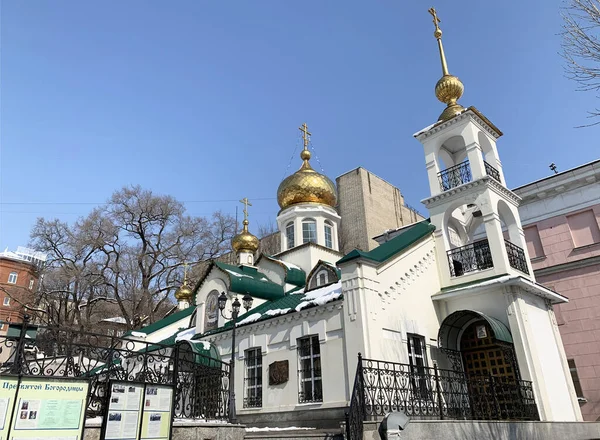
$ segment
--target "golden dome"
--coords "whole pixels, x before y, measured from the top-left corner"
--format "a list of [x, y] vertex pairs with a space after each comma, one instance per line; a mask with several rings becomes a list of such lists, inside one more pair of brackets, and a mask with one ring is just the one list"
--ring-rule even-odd
[[246, 251], [254, 253], [258, 250], [259, 246], [259, 241], [257, 237], [252, 234], [248, 231], [248, 220], [245, 219], [243, 222], [243, 228], [242, 232], [233, 237], [231, 241], [232, 246], [234, 251], [238, 252], [242, 251]]
[[[309, 162], [311, 154], [307, 147], [308, 142], [305, 134], [305, 145], [300, 154], [303, 163], [299, 170], [286, 178], [280, 183], [277, 193], [277, 198], [279, 206], [283, 209], [296, 204], [307, 203], [313, 203], [327, 205], [335, 208], [337, 201], [337, 193], [334, 183], [326, 176], [315, 171], [311, 166]], [[305, 124], [302, 128], [306, 129]]]
[[189, 301], [193, 298], [193, 293], [192, 289], [188, 286], [187, 281], [187, 266], [184, 270], [184, 279], [183, 284], [179, 287], [175, 293], [175, 298], [179, 301]]

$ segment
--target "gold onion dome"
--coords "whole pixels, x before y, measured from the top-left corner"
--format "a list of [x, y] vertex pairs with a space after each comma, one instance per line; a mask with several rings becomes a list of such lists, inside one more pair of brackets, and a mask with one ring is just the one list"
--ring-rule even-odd
[[249, 222], [245, 219], [243, 222], [243, 230], [232, 238], [231, 243], [234, 251], [238, 252], [242, 251], [246, 251], [254, 253], [258, 250], [259, 246], [259, 241], [257, 237], [252, 234], [248, 231], [248, 226]]
[[175, 293], [175, 298], [179, 301], [185, 300], [189, 300], [193, 297], [193, 293], [192, 289], [188, 286], [187, 281], [187, 270], [185, 270], [184, 273], [184, 279], [183, 284], [179, 287]]
[[442, 43], [442, 32], [439, 26], [440, 21], [434, 8], [430, 8], [429, 13], [433, 16], [433, 20], [435, 27], [434, 36], [437, 40], [442, 67], [443, 77], [436, 83], [435, 90], [435, 94], [438, 99], [447, 105], [438, 120], [445, 121], [451, 118], [465, 110], [465, 108], [456, 102], [463, 94], [464, 90], [464, 86], [459, 78], [449, 73]]
[[303, 162], [299, 170], [294, 173], [283, 180], [278, 187], [277, 196], [278, 203], [281, 209], [297, 204], [308, 203], [320, 204], [335, 207], [337, 203], [337, 193], [334, 183], [326, 176], [315, 171], [311, 166], [309, 162], [311, 154], [308, 148], [308, 134], [306, 124], [300, 129], [304, 132], [304, 148], [300, 155]]

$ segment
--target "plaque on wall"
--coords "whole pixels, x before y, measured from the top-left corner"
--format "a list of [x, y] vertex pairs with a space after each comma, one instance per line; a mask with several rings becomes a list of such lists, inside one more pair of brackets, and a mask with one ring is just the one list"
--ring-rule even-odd
[[289, 363], [287, 359], [283, 361], [275, 361], [269, 365], [269, 385], [278, 385], [287, 382], [289, 378]]
[[215, 330], [218, 326], [218, 302], [219, 292], [216, 290], [212, 290], [207, 296], [205, 303], [205, 318], [204, 331]]

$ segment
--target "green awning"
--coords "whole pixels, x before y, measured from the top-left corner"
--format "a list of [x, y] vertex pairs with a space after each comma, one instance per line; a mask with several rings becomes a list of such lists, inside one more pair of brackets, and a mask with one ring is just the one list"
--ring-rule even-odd
[[505, 324], [495, 318], [486, 315], [478, 311], [466, 310], [460, 310], [451, 314], [444, 319], [438, 333], [438, 344], [440, 348], [456, 350], [460, 350], [460, 345], [459, 336], [467, 325], [475, 319], [483, 319], [489, 324], [494, 334], [494, 338], [496, 341], [513, 344], [513, 340], [510, 331]]

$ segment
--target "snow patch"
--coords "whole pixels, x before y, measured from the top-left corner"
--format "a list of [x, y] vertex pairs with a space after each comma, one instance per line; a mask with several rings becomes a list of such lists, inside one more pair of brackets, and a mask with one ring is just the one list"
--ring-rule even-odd
[[437, 125], [439, 121], [428, 126], [417, 132], [413, 134], [413, 137], [416, 137], [428, 131], [436, 125]]
[[296, 306], [295, 310], [299, 311], [309, 306], [316, 305], [323, 305], [338, 298], [342, 295], [342, 288], [341, 281], [338, 281], [337, 283], [322, 287], [309, 292], [304, 296], [304, 301]]
[[292, 309], [290, 308], [286, 308], [284, 309], [277, 309], [269, 310], [265, 312], [265, 315], [271, 316], [275, 316], [282, 315], [287, 313]]
[[211, 346], [211, 343], [207, 341], [188, 341], [191, 343], [198, 344], [202, 344], [204, 350], [210, 350]]
[[254, 313], [250, 315], [237, 323], [238, 326], [254, 322], [261, 318], [262, 315], [259, 313]]
[[[255, 279], [258, 277], [246, 274], [235, 272], [228, 269], [223, 269], [229, 274], [239, 278], [246, 278]], [[262, 281], [269, 281], [269, 279], [263, 275], [261, 274], [263, 276], [260, 276], [259, 280]], [[259, 275], [258, 272], [257, 275]]]
[[140, 332], [132, 331], [130, 334], [135, 337], [146, 338], [147, 336], [147, 334]]
[[265, 427], [261, 428], [255, 427], [247, 427], [246, 430], [248, 432], [258, 432], [279, 431], [301, 430], [314, 430], [317, 428], [309, 427], [286, 427], [282, 428], [274, 427]]
[[107, 318], [100, 321], [103, 322], [109, 322], [121, 324], [127, 324], [127, 322], [125, 318], [123, 317], [114, 317], [110, 318]]
[[302, 269], [298, 266], [294, 264], [281, 260], [277, 260], [279, 261], [283, 264], [289, 269], [294, 269], [299, 270], [301, 271]]
[[182, 331], [178, 333], [175, 339], [175, 342], [184, 341], [189, 341], [196, 333], [196, 329], [197, 328], [193, 327]]

